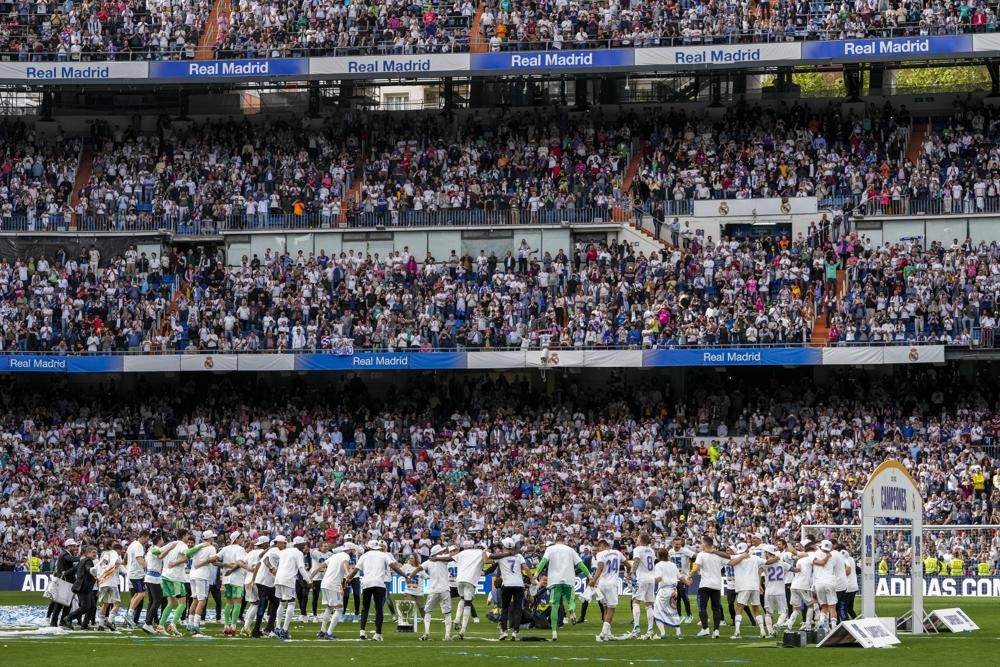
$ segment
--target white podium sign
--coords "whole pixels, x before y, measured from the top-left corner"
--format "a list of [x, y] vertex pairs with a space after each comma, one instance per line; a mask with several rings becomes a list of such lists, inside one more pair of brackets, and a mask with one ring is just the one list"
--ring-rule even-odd
[[939, 632], [943, 631], [954, 632], [969, 632], [980, 628], [964, 611], [959, 608], [944, 609], [934, 610], [928, 614], [927, 621], [930, 624]]
[[[817, 647], [826, 647], [859, 645], [865, 648], [889, 648], [901, 642], [880, 618], [863, 618], [842, 622], [817, 644]], [[894, 619], [888, 619], [890, 626], [894, 623]]]

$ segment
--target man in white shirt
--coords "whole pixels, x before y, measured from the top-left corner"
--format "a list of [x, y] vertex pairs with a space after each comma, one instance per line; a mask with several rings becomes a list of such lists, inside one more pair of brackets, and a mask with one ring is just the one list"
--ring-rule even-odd
[[787, 629], [792, 629], [800, 617], [803, 605], [807, 608], [805, 621], [803, 628], [811, 627], [813, 619], [812, 592], [813, 566], [812, 562], [813, 556], [808, 550], [812, 544], [804, 542], [802, 546], [807, 551], [800, 551], [792, 548], [792, 553], [796, 560], [795, 565], [789, 570], [794, 573], [791, 585], [790, 606], [792, 611], [786, 625]]
[[96, 573], [98, 592], [97, 626], [106, 628], [111, 631], [115, 631], [114, 619], [120, 606], [120, 594], [118, 584], [118, 576], [127, 572], [122, 562], [122, 545], [119, 541], [115, 541], [103, 551], [99, 560], [96, 565]]
[[817, 629], [824, 632], [829, 629], [829, 625], [836, 620], [836, 609], [837, 601], [836, 588], [838, 576], [837, 572], [844, 569], [840, 554], [833, 550], [833, 544], [828, 540], [823, 540], [820, 545], [820, 552], [814, 555], [813, 562], [813, 574], [816, 598], [820, 606], [820, 612], [817, 625]]
[[240, 633], [240, 637], [251, 637], [251, 625], [257, 624], [258, 630], [256, 635], [260, 637], [259, 628], [259, 619], [265, 609], [266, 601], [261, 599], [256, 582], [256, 577], [261, 567], [261, 561], [271, 540], [266, 536], [258, 536], [254, 542], [254, 547], [247, 555], [245, 561], [250, 575], [245, 584], [245, 599], [247, 607], [244, 614], [244, 624]]
[[842, 611], [846, 620], [852, 620], [856, 618], [857, 614], [854, 608], [855, 601], [859, 588], [856, 561], [847, 549], [844, 548], [839, 551], [844, 563], [847, 580], [847, 587], [845, 593], [845, 597]]
[[647, 617], [647, 631], [643, 639], [652, 639], [654, 627], [653, 606], [656, 596], [653, 570], [656, 562], [656, 554], [650, 545], [651, 539], [648, 534], [643, 533], [638, 536], [636, 545], [633, 549], [632, 558], [631, 577], [635, 579], [635, 584], [632, 599], [632, 605], [633, 627], [631, 635], [634, 637], [639, 635], [642, 607], [645, 606]]
[[[690, 570], [691, 560], [696, 557], [696, 553], [686, 545], [682, 537], [674, 537], [669, 553], [669, 559], [677, 568], [680, 575], [686, 579]], [[679, 614], [684, 606], [684, 622], [689, 624], [692, 620], [692, 615], [688, 593], [688, 584], [682, 579], [677, 585], [677, 610]]]
[[211, 564], [217, 561], [217, 551], [213, 542], [217, 535], [213, 530], [207, 530], [202, 533], [201, 550], [193, 556], [190, 578], [192, 603], [189, 615], [189, 624], [192, 635], [202, 635], [200, 624], [207, 602], [211, 571]]
[[258, 617], [255, 623], [251, 637], [261, 637], [261, 624], [265, 614], [267, 615], [267, 624], [264, 630], [264, 634], [270, 634], [274, 632], [277, 616], [279, 601], [275, 595], [274, 584], [281, 551], [286, 548], [287, 540], [283, 535], [277, 535], [272, 542], [272, 546], [263, 553], [257, 569], [254, 580], [260, 602], [259, 603]]
[[[764, 572], [765, 587], [764, 596], [765, 623], [769, 634], [773, 634], [776, 628], [783, 627], [787, 619], [788, 610], [785, 586], [787, 574], [792, 566], [792, 558], [790, 554], [778, 550], [783, 546], [780, 540], [777, 547], [768, 547], [766, 552], [768, 556]], [[774, 623], [774, 614], [778, 615], [777, 624]]]
[[274, 587], [275, 595], [279, 602], [277, 614], [281, 627], [275, 629], [275, 634], [279, 639], [286, 640], [291, 639], [288, 632], [295, 609], [295, 587], [297, 576], [301, 575], [307, 583], [311, 583], [311, 575], [305, 566], [304, 553], [308, 546], [307, 540], [301, 536], [296, 536], [292, 542], [292, 548], [282, 550], [279, 557], [278, 567], [274, 579]]
[[547, 547], [535, 571], [536, 578], [542, 571], [547, 569], [548, 589], [550, 597], [550, 615], [552, 640], [558, 640], [557, 630], [559, 623], [559, 609], [565, 602], [570, 623], [575, 624], [576, 620], [574, 591], [576, 580], [575, 571], [589, 577], [590, 572], [576, 551], [567, 545], [563, 538], [557, 538], [554, 544]]
[[442, 545], [435, 545], [431, 548], [429, 559], [423, 563], [412, 573], [410, 577], [421, 571], [426, 573], [428, 578], [427, 597], [424, 608], [424, 632], [420, 639], [425, 642], [431, 638], [429, 634], [432, 613], [435, 607], [439, 608], [443, 614], [445, 627], [444, 641], [450, 640], [452, 623], [449, 571], [448, 563], [452, 560]]
[[386, 591], [385, 580], [389, 570], [405, 576], [400, 566], [391, 554], [383, 551], [378, 540], [371, 540], [366, 544], [367, 550], [358, 560], [356, 566], [352, 567], [347, 576], [348, 583], [355, 578], [358, 572], [361, 572], [361, 580], [362, 600], [360, 638], [366, 640], [366, 626], [370, 608], [374, 602], [375, 608], [375, 621], [376, 631], [373, 637], [373, 641], [383, 641], [381, 632], [384, 618], [384, 608]]
[[516, 641], [520, 626], [525, 592], [524, 578], [531, 575], [524, 556], [519, 553], [514, 552], [515, 544], [513, 538], [507, 537], [502, 542], [502, 548], [509, 553], [497, 559], [497, 568], [501, 579], [500, 604], [500, 640], [508, 639], [508, 628], [510, 633], [510, 639]]
[[736, 597], [733, 639], [741, 639], [740, 631], [742, 620], [743, 610], [749, 607], [759, 629], [761, 638], [765, 638], [766, 630], [760, 604], [760, 575], [765, 561], [749, 552], [749, 544], [742, 542], [736, 546], [736, 555], [727, 563], [733, 567], [734, 585], [736, 592]]
[[711, 605], [713, 623], [712, 638], [719, 638], [719, 624], [722, 618], [721, 592], [723, 584], [722, 579], [722, 569], [725, 563], [733, 555], [716, 549], [714, 539], [709, 533], [702, 538], [702, 550], [698, 553], [692, 566], [690, 576], [701, 575], [698, 591], [698, 605], [700, 621], [702, 629], [697, 636], [704, 637], [709, 635], [708, 616], [708, 609]]
[[836, 617], [831, 620], [831, 624], [834, 620], [839, 621], [846, 620], [846, 615], [844, 611], [844, 605], [847, 593], [848, 581], [847, 567], [839, 544], [837, 540], [831, 540], [833, 546], [833, 550], [837, 555], [840, 560], [840, 564], [835, 570], [836, 580], [835, 589], [837, 598], [836, 609]]
[[682, 638], [680, 609], [676, 599], [683, 581], [688, 582], [687, 578], [681, 574], [677, 566], [673, 561], [668, 550], [661, 548], [657, 554], [658, 560], [653, 569], [653, 579], [657, 589], [653, 613], [660, 639], [665, 637], [665, 626], [674, 627], [678, 639]]
[[251, 570], [247, 563], [247, 553], [243, 545], [244, 539], [241, 531], [233, 531], [229, 537], [230, 544], [219, 550], [218, 557], [222, 572], [221, 581], [223, 588], [224, 608], [224, 636], [235, 636], [240, 606], [243, 598], [247, 572]]
[[346, 551], [339, 551], [320, 561], [316, 561], [314, 556], [314, 568], [310, 574], [313, 580], [319, 572], [324, 572], [319, 588], [325, 609], [320, 621], [320, 629], [317, 636], [321, 639], [330, 640], [335, 640], [334, 632], [336, 625], [342, 620], [344, 608], [344, 596], [343, 592], [344, 580], [350, 566], [350, 553]]
[[472, 616], [472, 606], [484, 564], [492, 560], [492, 556], [480, 545], [475, 544], [472, 540], [464, 540], [462, 544], [462, 550], [453, 557], [457, 568], [456, 579], [456, 587], [463, 604], [459, 634], [459, 639], [464, 639], [468, 623]]
[[142, 530], [136, 539], [130, 543], [126, 551], [126, 575], [130, 583], [131, 598], [129, 605], [129, 613], [126, 617], [126, 623], [134, 627], [139, 627], [139, 618], [142, 612], [145, 595], [145, 589], [144, 582], [146, 566], [145, 558], [146, 546], [149, 540], [149, 534], [148, 530]]
[[611, 547], [607, 540], [602, 539], [597, 542], [596, 548], [597, 552], [594, 561], [598, 565], [589, 580], [590, 586], [596, 588], [598, 592], [598, 599], [602, 601], [605, 606], [602, 630], [596, 637], [597, 641], [610, 641], [614, 639], [611, 628], [619, 598], [621, 568], [625, 563], [625, 557], [620, 551]]

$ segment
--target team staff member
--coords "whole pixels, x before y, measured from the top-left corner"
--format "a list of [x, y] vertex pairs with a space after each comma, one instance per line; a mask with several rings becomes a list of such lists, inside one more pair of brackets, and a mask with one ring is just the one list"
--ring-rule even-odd
[[97, 548], [92, 545], [87, 545], [82, 550], [81, 557], [76, 567], [75, 580], [72, 591], [77, 595], [78, 608], [64, 619], [61, 626], [71, 630], [73, 622], [79, 619], [81, 623], [81, 629], [85, 630], [89, 629], [90, 619], [94, 616], [96, 609], [96, 597], [95, 586], [97, 581], [96, 576], [97, 570], [95, 560], [97, 556]]
[[691, 577], [701, 574], [698, 592], [698, 602], [699, 616], [702, 628], [697, 637], [704, 637], [709, 635], [708, 608], [711, 604], [713, 624], [712, 637], [719, 638], [719, 625], [722, 619], [723, 611], [721, 601], [721, 593], [723, 584], [722, 571], [725, 564], [731, 557], [729, 553], [716, 550], [714, 540], [711, 535], [705, 535], [702, 540], [702, 551], [698, 553], [691, 569]]
[[[54, 572], [54, 576], [58, 577], [70, 584], [75, 583], [76, 567], [80, 559], [79, 554], [79, 547], [76, 541], [71, 538], [63, 542], [64, 550], [58, 558]], [[53, 601], [49, 604], [48, 615], [52, 627], [60, 625], [60, 617], [64, 618], [70, 613], [70, 608]]]

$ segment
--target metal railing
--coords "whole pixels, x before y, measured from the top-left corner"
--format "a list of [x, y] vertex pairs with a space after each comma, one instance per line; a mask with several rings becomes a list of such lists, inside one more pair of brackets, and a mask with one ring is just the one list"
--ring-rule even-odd
[[[534, 210], [527, 208], [464, 208], [428, 210], [400, 209], [381, 211], [369, 211], [354, 209], [326, 213], [311, 211], [298, 215], [286, 212], [251, 215], [231, 215], [222, 219], [194, 219], [187, 215], [166, 216], [149, 213], [92, 214], [86, 213], [77, 215], [77, 231], [96, 232], [168, 232], [180, 235], [202, 235], [233, 231], [357, 228], [396, 228], [436, 226], [487, 226], [572, 223], [577, 224], [632, 220], [631, 216], [623, 213], [626, 209], [611, 204], [603, 207], [563, 208], [541, 208]], [[24, 221], [14, 221], [9, 226], [0, 218], [0, 231], [29, 231]], [[52, 230], [68, 231], [67, 219], [60, 219], [57, 225], [49, 225]]]
[[[367, 347], [350, 347], [338, 349], [318, 347], [292, 348], [265, 348], [250, 350], [198, 349], [186, 339], [171, 342], [166, 348], [155, 347], [146, 352], [139, 346], [131, 346], [125, 349], [111, 348], [94, 351], [79, 350], [27, 349], [27, 339], [21, 339], [8, 349], [0, 349], [0, 355], [71, 356], [137, 356], [218, 355], [325, 354], [339, 356], [348, 356], [359, 353], [411, 354], [421, 352], [418, 348], [400, 348], [390, 345], [375, 345]], [[721, 348], [744, 349], [783, 349], [812, 347], [808, 329], [801, 340], [790, 340], [770, 343], [750, 342], [713, 343], [696, 341], [669, 341], [663, 344], [644, 345], [620, 344], [572, 345], [563, 347], [554, 342], [546, 347], [551, 351], [633, 351], [665, 349], [698, 349]], [[446, 348], [436, 347], [424, 353], [477, 352], [533, 352], [544, 348], [535, 343], [526, 349], [519, 346], [475, 346], [454, 344]], [[917, 340], [900, 341], [872, 341], [826, 344], [831, 347], [899, 347], [946, 344], [939, 341]], [[982, 332], [978, 329], [973, 332], [968, 346], [953, 340], [951, 347], [978, 348], [993, 348], [982, 344]]]
[[[878, 194], [872, 197], [863, 194], [844, 197], [840, 201], [845, 205], [850, 205], [856, 214], [872, 217], [935, 216], [950, 216], [1000, 213], [1000, 196], [976, 196], [973, 190], [961, 199], [946, 197], [941, 193], [919, 196], [897, 196]], [[820, 205], [824, 205], [827, 200], [821, 200]]]
[[[699, 46], [776, 43], [810, 41], [839, 41], [853, 38], [839, 29], [813, 29], [804, 21], [783, 30], [758, 29], [748, 32], [734, 30], [694, 37], [664, 35], [635, 40], [627, 38], [589, 38], [580, 40], [570, 37], [558, 42], [550, 40], [510, 40], [501, 42], [498, 51], [563, 51], [575, 49], [648, 48], [679, 46]], [[257, 59], [376, 55], [421, 55], [439, 53], [465, 53], [470, 51], [471, 38], [468, 32], [473, 19], [459, 15], [444, 15], [439, 17], [438, 34], [448, 38], [440, 44], [432, 47], [396, 46], [395, 41], [381, 41], [375, 44], [351, 47], [286, 45], [233, 48], [223, 43], [213, 50], [216, 59]], [[198, 52], [195, 46], [162, 49], [152, 46], [138, 49], [127, 48], [110, 54], [104, 50], [75, 53], [28, 50], [0, 51], [0, 62], [88, 64], [116, 61], [144, 61], [148, 62], [193, 60]], [[966, 20], [956, 25], [930, 28], [928, 32], [917, 23], [906, 22], [901, 25], [884, 27], [865, 25], [865, 38], [885, 38], [915, 36], [939, 36], [986, 32], [988, 27]], [[25, 31], [25, 44], [35, 36], [34, 31]], [[378, 33], [362, 31], [361, 36], [379, 37]], [[677, 23], [665, 21], [664, 28], [676, 27]], [[488, 39], [494, 35], [484, 31], [482, 36]], [[824, 13], [815, 13], [811, 16], [823, 17]]]

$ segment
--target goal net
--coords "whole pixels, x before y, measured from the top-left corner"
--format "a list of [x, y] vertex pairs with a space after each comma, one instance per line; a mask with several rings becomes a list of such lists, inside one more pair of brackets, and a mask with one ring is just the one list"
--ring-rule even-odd
[[[997, 574], [997, 564], [1000, 557], [1000, 525], [924, 525], [922, 533], [922, 559], [924, 563], [924, 593], [929, 596], [946, 595], [991, 596], [1000, 594], [1000, 579]], [[874, 555], [877, 596], [910, 596], [911, 530], [908, 524], [880, 524], [875, 527]], [[801, 540], [811, 535], [816, 539], [837, 539], [860, 563], [861, 545], [861, 525], [842, 525], [816, 524], [801, 526]], [[989, 576], [983, 576], [980, 567], [981, 562], [991, 564]], [[930, 557], [935, 558], [933, 563], [927, 562]]]

